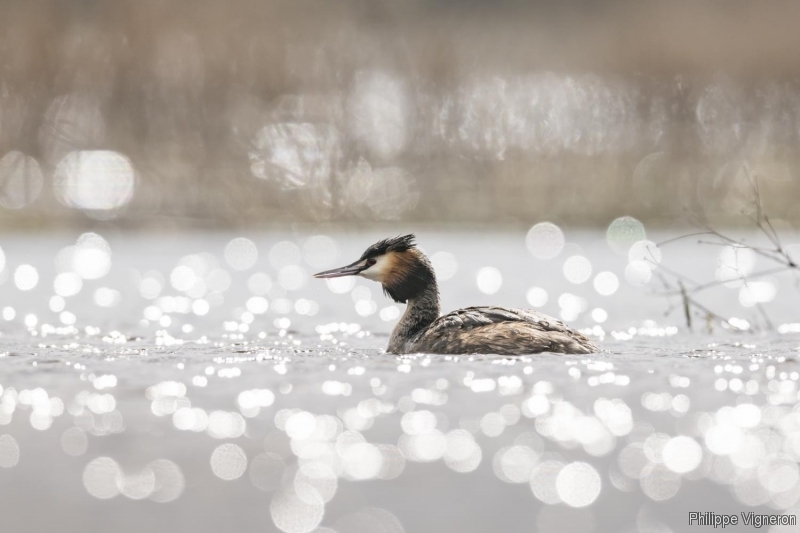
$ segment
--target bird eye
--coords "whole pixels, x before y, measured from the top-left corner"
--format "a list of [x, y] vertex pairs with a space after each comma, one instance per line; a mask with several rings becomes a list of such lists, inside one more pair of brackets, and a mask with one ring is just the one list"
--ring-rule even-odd
[[369, 267], [370, 267], [376, 264], [376, 259], [372, 258], [370, 258], [366, 261], [366, 265]]

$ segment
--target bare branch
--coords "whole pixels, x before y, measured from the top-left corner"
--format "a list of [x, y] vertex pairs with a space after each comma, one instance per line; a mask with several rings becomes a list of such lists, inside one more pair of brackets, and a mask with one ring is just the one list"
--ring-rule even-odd
[[[777, 265], [773, 268], [768, 268], [758, 272], [729, 279], [718, 280], [702, 283], [696, 282], [685, 275], [670, 269], [650, 258], [649, 262], [656, 266], [658, 276], [665, 291], [660, 294], [668, 297], [679, 296], [688, 329], [692, 329], [692, 309], [701, 311], [709, 321], [717, 320], [728, 327], [738, 330], [743, 329], [734, 325], [699, 302], [695, 297], [698, 293], [733, 282], [741, 281], [746, 285], [752, 279], [794, 270], [800, 272], [800, 267], [783, 247], [780, 237], [764, 209], [758, 176], [753, 173], [745, 163], [744, 168], [753, 196], [755, 215], [744, 213], [775, 248], [751, 245], [742, 240], [731, 237], [716, 230], [693, 213], [687, 213], [687, 217], [702, 230], [697, 232], [666, 240], [658, 244], [659, 247], [690, 237], [706, 236], [715, 237], [718, 241], [703, 239], [698, 240], [699, 244], [745, 248]], [[773, 324], [763, 305], [759, 302], [756, 307], [768, 329], [773, 329]], [[667, 310], [667, 314], [673, 312], [678, 306], [670, 305]]]

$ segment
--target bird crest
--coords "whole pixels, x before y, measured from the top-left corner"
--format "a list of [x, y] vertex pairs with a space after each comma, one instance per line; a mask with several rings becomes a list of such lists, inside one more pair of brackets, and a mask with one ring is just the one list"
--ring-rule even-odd
[[416, 247], [414, 234], [407, 234], [407, 235], [384, 239], [368, 247], [362, 255], [360, 259], [366, 259], [371, 257], [375, 257], [386, 254], [390, 252], [404, 252]]

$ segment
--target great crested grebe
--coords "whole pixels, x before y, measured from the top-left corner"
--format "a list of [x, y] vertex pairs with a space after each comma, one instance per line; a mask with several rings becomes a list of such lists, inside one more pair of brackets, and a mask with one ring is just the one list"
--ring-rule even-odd
[[405, 312], [391, 334], [387, 352], [394, 354], [421, 353], [444, 354], [483, 354], [516, 355], [550, 352], [570, 354], [584, 354], [596, 352], [597, 348], [588, 338], [553, 318], [535, 311], [489, 306], [460, 309], [440, 317], [440, 298], [434, 270], [428, 258], [415, 246], [413, 234], [381, 240], [367, 249], [358, 260], [347, 266], [314, 274], [318, 278], [331, 278], [357, 275], [381, 283], [385, 293], [395, 301], [408, 304]]

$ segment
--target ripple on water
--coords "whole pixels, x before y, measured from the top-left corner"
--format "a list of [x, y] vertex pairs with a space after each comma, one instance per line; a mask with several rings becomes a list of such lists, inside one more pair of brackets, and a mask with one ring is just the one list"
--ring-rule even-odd
[[[183, 249], [168, 260], [148, 260], [135, 272], [116, 243], [109, 272], [76, 271], [73, 250], [56, 243], [44, 260], [4, 244], [5, 276], [0, 344], [0, 476], [32, 476], [44, 449], [64, 451], [46, 458], [54, 476], [82, 483], [85, 490], [63, 495], [71, 506], [91, 500], [105, 513], [105, 500], [124, 497], [128, 503], [113, 510], [133, 524], [144, 499], [166, 504], [170, 512], [212, 513], [209, 500], [234, 490], [243, 499], [247, 490], [270, 500], [269, 513], [277, 528], [288, 533], [320, 531], [401, 531], [417, 523], [418, 515], [457, 501], [465, 516], [492, 508], [461, 490], [467, 484], [483, 485], [490, 495], [525, 488], [531, 501], [542, 502], [535, 518], [538, 531], [586, 531], [612, 506], [623, 529], [650, 523], [624, 504], [637, 496], [672, 511], [699, 480], [707, 480], [708, 498], [747, 507], [769, 506], [777, 512], [793, 512], [800, 489], [800, 424], [798, 418], [797, 324], [788, 322], [758, 336], [730, 331], [684, 334], [681, 318], [625, 311], [645, 305], [634, 285], [658, 279], [646, 256], [655, 254], [634, 227], [613, 237], [629, 247], [624, 259], [594, 256], [591, 245], [543, 247], [533, 238], [535, 257], [570, 249], [561, 262], [533, 261], [519, 241], [520, 264], [498, 259], [481, 278], [465, 247], [442, 247], [461, 259], [450, 281], [456, 289], [444, 298], [495, 292], [575, 321], [576, 326], [603, 340], [604, 353], [581, 357], [389, 356], [383, 353], [389, 329], [403, 309], [382, 297], [378, 285], [314, 281], [307, 274], [339, 253], [339, 242], [333, 238], [252, 240], [269, 258], [224, 256], [228, 235], [215, 248], [219, 255]], [[373, 507], [422, 474], [444, 489], [423, 497], [411, 513], [400, 505], [389, 510]], [[743, 286], [725, 277], [730, 304], [753, 328], [761, 324], [737, 298]], [[721, 259], [715, 251], [703, 268], [744, 268], [748, 259], [729, 249]], [[27, 292], [24, 269], [18, 285], [14, 271], [27, 264], [41, 279]], [[579, 259], [568, 277], [563, 267], [576, 256], [588, 259], [590, 269]], [[254, 524], [258, 513], [242, 509], [242, 524]], [[792, 285], [779, 280], [771, 305]], [[751, 286], [749, 296], [762, 299], [767, 287]], [[551, 270], [532, 277], [528, 261]], [[448, 256], [441, 254], [438, 268], [448, 269]]]

